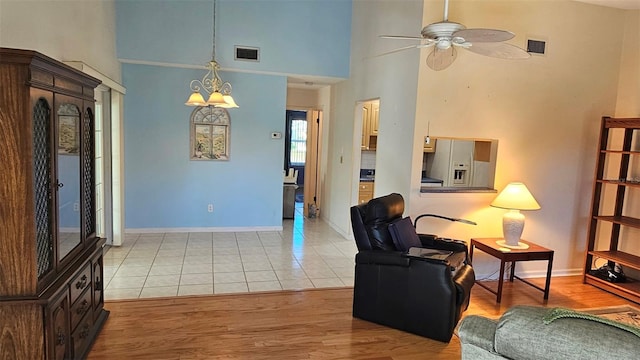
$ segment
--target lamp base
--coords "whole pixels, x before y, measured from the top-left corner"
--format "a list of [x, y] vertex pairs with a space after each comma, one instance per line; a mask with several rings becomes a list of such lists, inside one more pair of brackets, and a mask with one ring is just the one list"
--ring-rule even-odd
[[[503, 232], [504, 242], [507, 247], [517, 249], [521, 247], [519, 241], [524, 228], [525, 218], [523, 214], [519, 210], [515, 209], [512, 209], [503, 215]], [[525, 249], [529, 247], [527, 246]]]
[[495, 242], [500, 246], [513, 249], [522, 249], [522, 250], [530, 248], [528, 244], [518, 242], [516, 245], [511, 245], [507, 244], [505, 240], [499, 240]]

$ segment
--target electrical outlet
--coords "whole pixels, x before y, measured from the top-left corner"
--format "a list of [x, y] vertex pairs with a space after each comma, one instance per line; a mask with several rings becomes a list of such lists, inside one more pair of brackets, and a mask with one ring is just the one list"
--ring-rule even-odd
[[214, 212], [213, 211], [213, 204], [208, 204], [207, 211], [210, 213]]
[[79, 210], [79, 204], [78, 202], [74, 202], [73, 206], [73, 210], [74, 212], [78, 212]]

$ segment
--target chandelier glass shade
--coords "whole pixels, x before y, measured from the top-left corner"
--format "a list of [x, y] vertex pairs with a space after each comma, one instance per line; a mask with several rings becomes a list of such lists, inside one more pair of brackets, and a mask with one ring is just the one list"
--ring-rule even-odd
[[[220, 68], [219, 64], [215, 61], [215, 35], [216, 1], [214, 0], [213, 9], [213, 34], [212, 59], [205, 67], [209, 70], [201, 80], [195, 79], [190, 82], [190, 88], [192, 92], [185, 105], [190, 106], [211, 106], [225, 108], [237, 108], [239, 107], [234, 100], [231, 94], [232, 90], [231, 84], [222, 80], [218, 72]], [[202, 91], [206, 92], [209, 96], [206, 102], [201, 92]]]

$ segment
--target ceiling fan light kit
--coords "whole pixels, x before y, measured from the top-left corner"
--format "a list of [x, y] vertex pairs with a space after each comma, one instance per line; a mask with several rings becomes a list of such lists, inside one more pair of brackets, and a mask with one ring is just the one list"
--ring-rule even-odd
[[481, 55], [505, 59], [525, 59], [531, 57], [528, 52], [514, 45], [505, 42], [516, 36], [511, 32], [503, 30], [482, 28], [468, 29], [462, 24], [448, 21], [448, 0], [445, 0], [444, 13], [444, 21], [430, 24], [424, 27], [421, 32], [421, 37], [415, 36], [381, 35], [382, 38], [420, 41], [420, 44], [408, 46], [390, 51], [380, 55], [385, 55], [400, 51], [417, 48], [434, 47], [426, 61], [428, 67], [437, 71], [443, 70], [452, 64], [457, 55], [454, 47], [460, 47]]

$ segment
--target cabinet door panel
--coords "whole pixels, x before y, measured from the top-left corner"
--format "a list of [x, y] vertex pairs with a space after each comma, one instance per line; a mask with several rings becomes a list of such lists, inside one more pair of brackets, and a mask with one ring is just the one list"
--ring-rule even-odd
[[362, 134], [361, 145], [362, 149], [368, 150], [369, 148], [370, 125], [371, 109], [371, 105], [367, 103], [363, 104], [362, 123]]
[[69, 306], [67, 293], [65, 288], [59, 299], [55, 301], [49, 309], [50, 319], [48, 339], [50, 343], [51, 358], [53, 359], [60, 360], [69, 358], [70, 328], [69, 330], [68, 306]]
[[379, 102], [373, 102], [371, 106], [371, 111], [370, 130], [370, 134], [372, 135], [376, 135], [378, 134], [379, 122]]
[[103, 295], [103, 258], [101, 253], [100, 256], [96, 257], [92, 262], [93, 266], [93, 295], [94, 313], [96, 317], [99, 316], [100, 312], [99, 310], [103, 307], [104, 300]]
[[57, 195], [58, 253], [58, 260], [61, 264], [67, 255], [79, 247], [82, 241], [81, 234], [80, 197], [81, 193], [80, 156], [81, 139], [80, 134], [82, 101], [69, 97], [55, 95], [55, 121], [58, 134], [55, 140]]
[[58, 204], [59, 250], [61, 259], [80, 243], [80, 216], [79, 212], [80, 200], [80, 167], [79, 154], [80, 136], [79, 132], [80, 120], [80, 111], [76, 105], [71, 103], [63, 103], [58, 106], [56, 114], [58, 133], [57, 152]]
[[93, 103], [84, 101], [84, 106], [81, 130], [82, 137], [81, 156], [82, 162], [81, 167], [82, 213], [83, 227], [82, 231], [83, 239], [87, 239], [95, 237], [96, 231], [96, 210], [95, 201], [96, 197], [95, 186], [95, 150], [94, 143], [95, 131]]
[[53, 204], [52, 199], [53, 185], [53, 163], [51, 152], [54, 142], [53, 135], [54, 131], [51, 116], [52, 93], [39, 92], [34, 96], [38, 99], [33, 103], [32, 114], [33, 171], [35, 234], [37, 257], [37, 272], [39, 281], [53, 269], [54, 262], [53, 243]]

